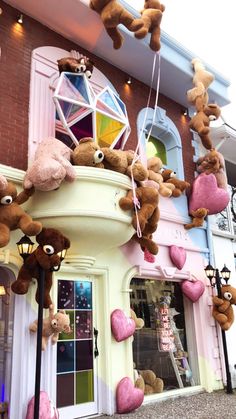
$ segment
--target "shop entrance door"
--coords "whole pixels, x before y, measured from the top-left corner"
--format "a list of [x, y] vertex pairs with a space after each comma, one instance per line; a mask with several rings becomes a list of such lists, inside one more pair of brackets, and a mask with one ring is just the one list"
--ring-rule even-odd
[[58, 279], [58, 309], [64, 309], [70, 315], [72, 330], [70, 334], [61, 333], [57, 345], [57, 404], [61, 419], [70, 419], [90, 416], [98, 413], [97, 361], [98, 357], [97, 341], [98, 335], [95, 319], [95, 298], [94, 281], [91, 279], [78, 279], [74, 280]]

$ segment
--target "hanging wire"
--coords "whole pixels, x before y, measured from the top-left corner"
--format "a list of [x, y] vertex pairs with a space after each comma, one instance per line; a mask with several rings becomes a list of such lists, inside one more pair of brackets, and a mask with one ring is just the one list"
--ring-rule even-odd
[[146, 122], [148, 109], [149, 107], [151, 96], [154, 77], [156, 64], [156, 59], [158, 56], [158, 72], [157, 76], [156, 95], [154, 107], [154, 111], [153, 115], [152, 122], [150, 129], [148, 133], [147, 141], [149, 140], [155, 119], [159, 92], [160, 74], [160, 56], [159, 52], [154, 54], [151, 83], [149, 93], [148, 100], [145, 113], [143, 124], [138, 139], [137, 147], [136, 147], [133, 160], [131, 166], [131, 177], [133, 197], [134, 211], [135, 211], [137, 226], [136, 232], [138, 237], [142, 237], [142, 233], [139, 222], [138, 215], [138, 211], [140, 208], [140, 203], [135, 192], [136, 186], [134, 179], [133, 172], [133, 167], [137, 160], [139, 159], [138, 151], [139, 147], [140, 149], [141, 137], [143, 133]]

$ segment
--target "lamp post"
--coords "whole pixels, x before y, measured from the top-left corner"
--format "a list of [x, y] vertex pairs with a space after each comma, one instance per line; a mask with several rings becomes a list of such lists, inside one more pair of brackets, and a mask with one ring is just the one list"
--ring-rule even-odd
[[[212, 288], [216, 287], [217, 293], [218, 298], [222, 298], [221, 292], [221, 288], [222, 284], [221, 279], [224, 279], [225, 283], [227, 284], [230, 277], [231, 271], [224, 265], [223, 269], [221, 271], [221, 277], [217, 268], [215, 269], [209, 264], [205, 269], [205, 271], [206, 275], [209, 280], [212, 287]], [[225, 330], [221, 329], [222, 337], [223, 348], [225, 364], [226, 376], [226, 391], [229, 395], [233, 393], [231, 377], [229, 366], [228, 355], [226, 337]]]
[[[44, 295], [45, 271], [38, 262], [38, 269], [39, 273], [38, 282], [39, 300], [38, 305], [38, 319], [37, 336], [36, 359], [35, 382], [34, 407], [34, 419], [39, 419], [40, 393], [41, 369], [42, 342], [43, 315]], [[25, 260], [32, 252], [34, 243], [30, 240], [29, 236], [24, 235], [17, 244], [16, 242], [20, 256]], [[58, 253], [61, 261], [65, 258], [66, 253], [67, 249], [63, 249], [62, 251]], [[58, 271], [60, 268], [60, 264], [56, 267], [50, 269], [53, 271]]]

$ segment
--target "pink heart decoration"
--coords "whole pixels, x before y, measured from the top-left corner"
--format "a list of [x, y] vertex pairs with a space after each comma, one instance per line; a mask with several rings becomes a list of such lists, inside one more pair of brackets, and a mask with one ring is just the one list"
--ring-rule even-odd
[[171, 245], [169, 249], [169, 254], [172, 261], [175, 266], [180, 270], [182, 269], [186, 261], [186, 257], [187, 257], [186, 251], [183, 247], [179, 247], [175, 245]]
[[181, 283], [181, 287], [182, 291], [186, 297], [187, 297], [193, 302], [199, 301], [198, 300], [204, 292], [205, 288], [205, 286], [202, 281], [198, 280], [193, 282], [191, 281], [186, 280]]
[[131, 318], [125, 315], [125, 314], [122, 310], [118, 309], [117, 309], [112, 312], [111, 317], [111, 327], [113, 335], [116, 341], [119, 342], [124, 340], [133, 335], [135, 331], [135, 321]]
[[118, 384], [116, 391], [117, 412], [121, 414], [122, 413], [127, 413], [132, 411], [140, 407], [143, 401], [144, 397], [144, 392], [140, 389], [134, 387], [133, 383], [129, 377], [124, 377]]
[[204, 173], [202, 173], [194, 180], [193, 185], [192, 192], [191, 196], [189, 200], [189, 212], [197, 210], [199, 208], [204, 208], [208, 209], [210, 215], [219, 213], [226, 208], [229, 202], [230, 198], [229, 193], [225, 190], [217, 186], [217, 182], [216, 177], [212, 174], [207, 175]]

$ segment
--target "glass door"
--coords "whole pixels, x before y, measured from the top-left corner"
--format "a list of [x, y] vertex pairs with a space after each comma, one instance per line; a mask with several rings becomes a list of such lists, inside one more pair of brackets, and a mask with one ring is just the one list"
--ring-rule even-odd
[[58, 309], [64, 309], [70, 317], [72, 330], [70, 334], [60, 334], [57, 346], [57, 406], [59, 409], [61, 419], [71, 419], [96, 414], [98, 411], [97, 388], [96, 357], [98, 354], [96, 350], [96, 332], [94, 314], [94, 283], [90, 280], [85, 280], [81, 279], [71, 280], [62, 279], [58, 281]]

